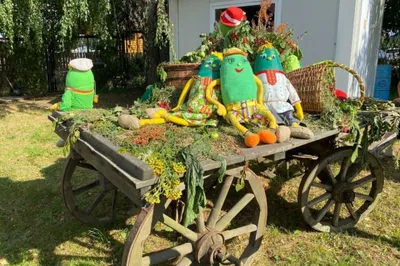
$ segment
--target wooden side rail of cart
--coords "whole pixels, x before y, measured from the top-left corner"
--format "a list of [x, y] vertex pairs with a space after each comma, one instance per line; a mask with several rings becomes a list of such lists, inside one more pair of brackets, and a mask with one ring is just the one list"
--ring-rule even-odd
[[[334, 139], [340, 131], [334, 130], [315, 133], [315, 138], [308, 140], [294, 139], [281, 144], [264, 145], [249, 149], [244, 147], [241, 154], [226, 157], [227, 171], [223, 183], [206, 195], [211, 203], [201, 210], [194, 224], [185, 227], [168, 213], [172, 201], [164, 198], [158, 205], [148, 205], [142, 200], [144, 193], [148, 191], [157, 180], [153, 175], [153, 170], [145, 163], [127, 154], [120, 154], [117, 146], [101, 136], [82, 129], [77, 143], [73, 144], [65, 169], [62, 184], [64, 201], [69, 211], [84, 224], [100, 225], [112, 222], [116, 215], [116, 195], [120, 192], [131, 201], [133, 205], [142, 207], [125, 244], [123, 259], [123, 265], [164, 265], [174, 260], [174, 265], [190, 265], [194, 264], [211, 265], [218, 262], [237, 265], [251, 265], [260, 246], [267, 220], [267, 201], [264, 189], [259, 177], [246, 165], [248, 161], [267, 158], [276, 161], [291, 157], [312, 158], [299, 186], [298, 203], [303, 218], [313, 229], [325, 232], [338, 231], [353, 227], [373, 210], [383, 189], [383, 170], [379, 162], [371, 153], [367, 154], [365, 162], [358, 158], [352, 163], [350, 159], [353, 149], [349, 147], [334, 148]], [[145, 244], [158, 222], [172, 229], [182, 236], [174, 247], [149, 247]], [[92, 182], [74, 187], [71, 181], [73, 174], [79, 167], [95, 170], [99, 173], [97, 178]], [[76, 199], [77, 195], [88, 193], [97, 186], [99, 194], [86, 210], [81, 208]], [[201, 163], [208, 181], [220, 169], [220, 162], [208, 160]], [[103, 216], [96, 216], [92, 211], [111, 194], [111, 212]], [[234, 197], [227, 197], [228, 193], [234, 189], [235, 180], [245, 178], [246, 187]], [[65, 140], [69, 133], [67, 125], [58, 125], [55, 132]], [[239, 250], [237, 245], [232, 247], [232, 239], [240, 237], [243, 248]], [[54, 121], [61, 113], [54, 112], [48, 119]], [[238, 219], [245, 212], [249, 219]], [[247, 243], [242, 237], [247, 237]]]

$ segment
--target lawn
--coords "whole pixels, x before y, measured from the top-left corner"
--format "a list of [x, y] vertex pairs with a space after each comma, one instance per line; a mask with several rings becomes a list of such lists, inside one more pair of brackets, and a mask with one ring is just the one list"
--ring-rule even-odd
[[[51, 105], [51, 99], [41, 99], [9, 104], [0, 104], [0, 123], [2, 132], [0, 139], [0, 265], [118, 265], [121, 260], [124, 240], [134, 219], [120, 219], [112, 227], [96, 229], [84, 226], [72, 217], [66, 209], [61, 196], [61, 180], [64, 164], [64, 158], [61, 149], [54, 146], [58, 138], [53, 132], [51, 124], [47, 119], [48, 112], [47, 107]], [[400, 172], [394, 169], [394, 163], [389, 159], [383, 159], [386, 179], [383, 195], [379, 204], [372, 214], [354, 229], [338, 234], [319, 233], [309, 229], [302, 220], [296, 203], [298, 186], [300, 182], [300, 177], [288, 179], [279, 175], [273, 178], [264, 177], [269, 208], [268, 225], [260, 252], [254, 265], [400, 265]], [[169, 241], [155, 236], [155, 242]]]

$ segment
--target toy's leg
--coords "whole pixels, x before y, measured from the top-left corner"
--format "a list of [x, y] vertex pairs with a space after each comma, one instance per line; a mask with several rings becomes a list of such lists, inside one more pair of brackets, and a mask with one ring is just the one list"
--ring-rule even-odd
[[165, 109], [161, 109], [156, 113], [154, 117], [160, 117], [164, 119], [169, 122], [179, 125], [186, 126], [190, 126], [191, 124], [186, 120], [180, 117], [173, 115], [168, 114], [168, 113]]
[[171, 122], [178, 125], [186, 126], [190, 126], [191, 124], [187, 121], [184, 119], [177, 116], [171, 115], [166, 115], [165, 118], [168, 122]]
[[276, 123], [275, 117], [273, 115], [270, 111], [265, 108], [261, 108], [260, 113], [263, 115], [264, 119], [268, 120], [270, 123], [270, 128], [273, 130], [261, 130], [259, 133], [260, 140], [264, 143], [271, 144], [276, 143], [277, 139], [276, 135], [275, 133], [278, 127]]
[[294, 117], [293, 115], [293, 111], [289, 111], [284, 114], [289, 122], [291, 126], [290, 127], [291, 137], [303, 139], [309, 139], [313, 137], [314, 135], [312, 131], [309, 128], [301, 126]]
[[237, 117], [237, 114], [233, 113], [234, 112], [229, 112], [228, 114], [228, 118], [230, 122], [245, 138], [245, 142], [246, 146], [251, 147], [257, 146], [260, 140], [259, 136], [258, 135], [253, 133], [246, 128], [242, 125], [240, 123]]
[[140, 127], [147, 125], [153, 125], [166, 123], [166, 120], [163, 118], [153, 118], [151, 119], [143, 119], [139, 120]]

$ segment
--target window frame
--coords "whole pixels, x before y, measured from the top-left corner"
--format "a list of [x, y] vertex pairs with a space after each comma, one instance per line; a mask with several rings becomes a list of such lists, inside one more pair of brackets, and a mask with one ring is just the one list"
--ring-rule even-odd
[[[210, 6], [210, 32], [214, 32], [215, 14], [216, 10], [221, 9], [225, 9], [231, 6], [243, 7], [246, 6], [253, 6], [260, 5], [260, 0], [233, 0], [229, 1], [225, 0], [220, 0], [209, 4], [211, 5]], [[282, 6], [282, 0], [273, 0], [274, 5], [275, 3], [274, 23], [274, 27], [275, 27], [280, 24], [281, 24]]]

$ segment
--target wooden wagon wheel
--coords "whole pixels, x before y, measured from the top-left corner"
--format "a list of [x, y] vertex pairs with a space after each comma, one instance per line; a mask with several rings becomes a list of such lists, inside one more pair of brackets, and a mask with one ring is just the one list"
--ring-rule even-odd
[[[62, 193], [64, 202], [67, 208], [75, 218], [84, 224], [91, 226], [102, 226], [112, 223], [116, 217], [116, 207], [118, 192], [115, 186], [111, 183], [91, 165], [79, 160], [68, 157], [62, 182]], [[76, 185], [73, 181], [73, 175], [77, 167], [87, 168], [93, 171], [91, 180], [87, 181], [83, 184]], [[96, 209], [100, 209], [99, 206], [101, 202], [108, 201], [109, 204], [101, 204], [102, 206], [108, 205], [108, 210], [101, 209], [101, 213], [94, 213]], [[80, 199], [85, 196], [85, 201]]]
[[351, 157], [353, 149], [350, 147], [336, 149], [322, 157], [308, 171], [304, 176], [300, 185], [298, 197], [298, 201], [301, 207], [301, 212], [304, 219], [310, 226], [316, 230], [324, 232], [335, 232], [354, 227], [359, 222], [363, 220], [375, 207], [383, 189], [384, 180], [382, 167], [377, 159], [370, 153], [366, 154], [365, 162], [362, 162], [361, 155], [362, 151], [359, 149], [359, 156], [354, 163], [351, 163]]
[[[230, 199], [226, 197], [230, 190], [235, 188], [232, 184], [236, 176], [228, 175], [225, 179], [217, 199], [209, 212], [202, 210], [198, 216], [194, 225], [186, 228], [164, 213], [170, 202], [166, 199], [157, 205], [153, 205], [143, 208], [136, 221], [125, 244], [123, 259], [122, 265], [138, 266], [151, 265], [171, 265], [171, 261], [175, 260], [174, 265], [213, 265], [219, 262], [229, 265], [251, 265], [256, 253], [260, 247], [263, 234], [266, 228], [267, 212], [267, 201], [263, 187], [257, 176], [251, 170], [245, 170], [246, 182], [246, 194], [238, 200], [238, 197], [233, 197], [236, 204], [223, 214], [223, 208]], [[145, 249], [145, 244], [157, 222], [161, 222], [181, 235], [184, 239], [181, 244], [173, 247], [165, 248], [158, 247], [158, 251], [146, 254]], [[251, 213], [253, 223], [237, 227], [237, 219], [233, 219], [245, 208]], [[245, 243], [244, 236], [248, 237], [247, 246], [238, 254], [232, 254], [230, 245], [235, 238], [240, 237], [240, 243]], [[232, 250], [239, 249], [236, 244]]]

